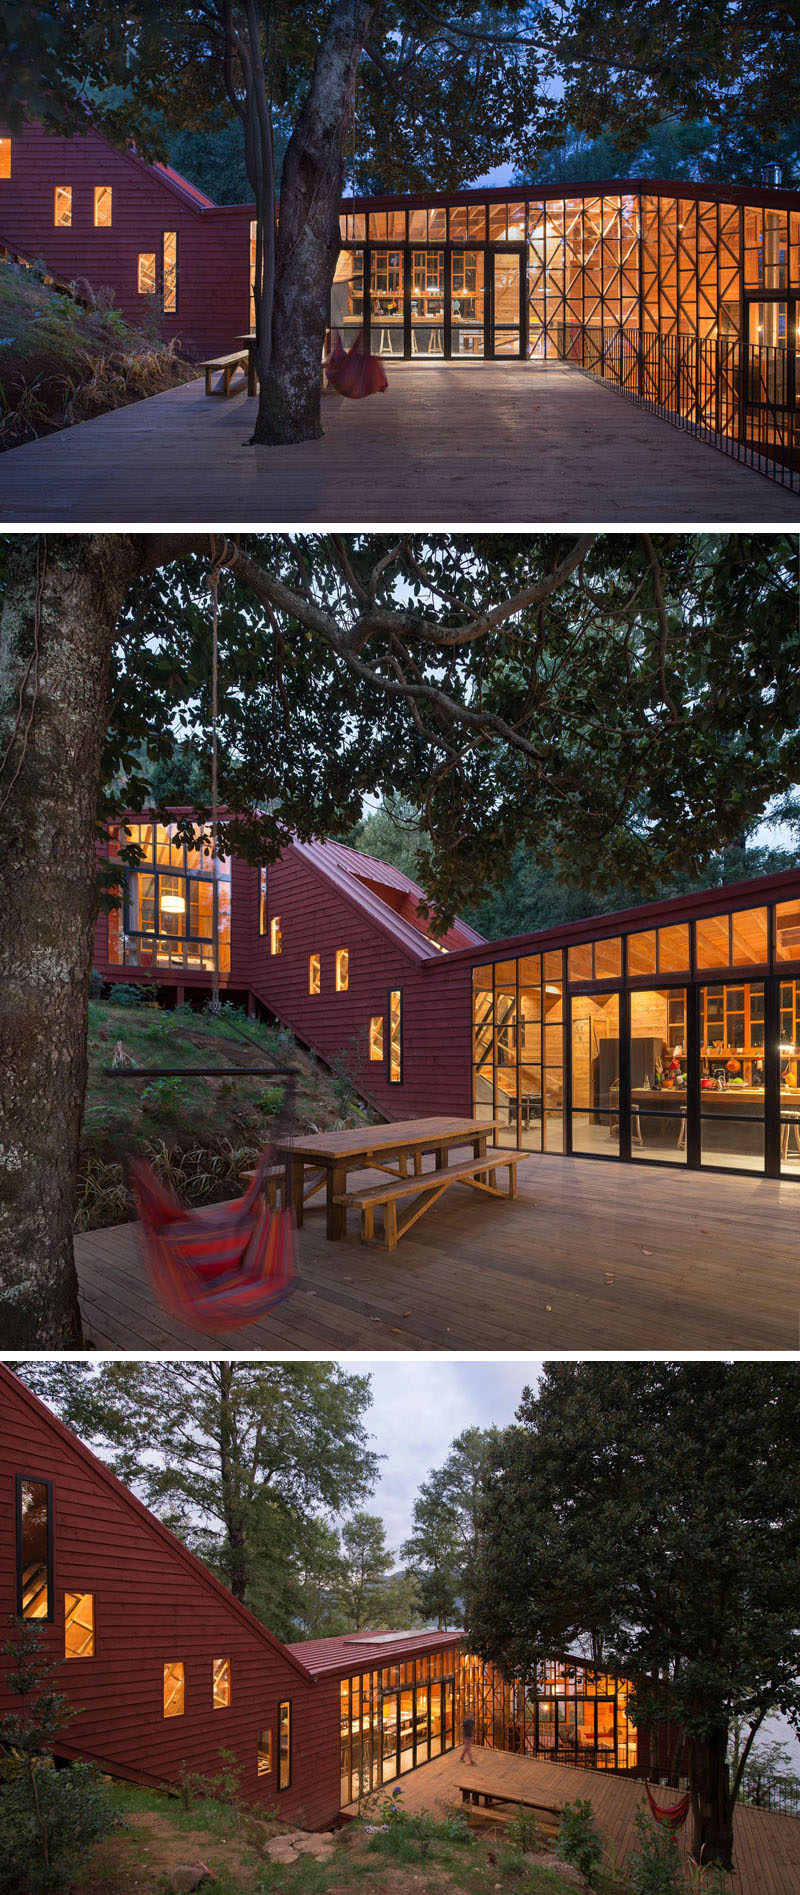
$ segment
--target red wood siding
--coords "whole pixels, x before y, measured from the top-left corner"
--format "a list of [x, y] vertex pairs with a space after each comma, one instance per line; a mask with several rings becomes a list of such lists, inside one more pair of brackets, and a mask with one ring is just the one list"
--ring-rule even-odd
[[[55, 1621], [45, 1632], [53, 1657], [64, 1658], [64, 1590], [93, 1592], [95, 1600], [96, 1656], [61, 1662], [57, 1684], [79, 1710], [59, 1747], [63, 1755], [92, 1758], [112, 1774], [153, 1785], [174, 1781], [183, 1767], [208, 1773], [219, 1769], [219, 1747], [231, 1749], [241, 1764], [243, 1793], [254, 1802], [273, 1803], [313, 1827], [333, 1822], [339, 1807], [338, 1708], [335, 1683], [313, 1684], [282, 1646], [261, 1629], [185, 1550], [0, 1365], [0, 1610], [5, 1618], [16, 1610], [14, 1480], [17, 1473], [53, 1482], [54, 1522]], [[277, 1713], [280, 1700], [292, 1701], [292, 1785], [285, 1793], [277, 1790]], [[163, 1718], [163, 1664], [179, 1660], [185, 1664], [185, 1713]], [[212, 1659], [231, 1659], [232, 1703], [226, 1709], [212, 1710]], [[273, 1730], [273, 1772], [259, 1779], [256, 1766], [257, 1735], [267, 1725]], [[11, 1707], [0, 1665], [0, 1707]]]
[[[160, 317], [160, 334], [165, 341], [178, 340], [182, 351], [197, 360], [233, 347], [235, 338], [249, 328], [249, 205], [203, 208], [132, 154], [114, 149], [94, 130], [67, 140], [49, 136], [32, 125], [11, 139], [11, 176], [0, 180], [0, 242], [31, 260], [40, 258], [65, 282], [85, 277], [94, 290], [111, 286], [119, 308], [130, 321], [141, 324], [151, 305], [137, 290], [138, 253], [155, 253], [159, 294], [162, 287], [162, 241], [165, 230], [177, 232], [177, 311]], [[112, 188], [112, 226], [94, 228], [94, 186], [106, 184]], [[54, 226], [54, 195], [56, 184], [72, 187], [72, 226]]]

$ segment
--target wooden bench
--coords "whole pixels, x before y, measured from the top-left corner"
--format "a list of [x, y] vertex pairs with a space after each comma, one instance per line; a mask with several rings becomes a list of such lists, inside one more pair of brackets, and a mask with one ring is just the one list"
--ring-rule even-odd
[[[199, 364], [205, 372], [205, 395], [220, 394], [225, 398], [230, 397], [232, 377], [237, 367], [248, 373], [248, 350], [244, 349], [234, 353], [209, 360]], [[216, 372], [222, 372], [222, 385], [214, 391], [211, 385], [211, 377]]]
[[459, 1784], [462, 1801], [467, 1807], [470, 1827], [487, 1827], [493, 1824], [502, 1826], [511, 1821], [520, 1808], [531, 1811], [535, 1818], [543, 1840], [555, 1841], [559, 1833], [562, 1813], [560, 1807], [547, 1805], [516, 1793], [464, 1782]]
[[[281, 1202], [285, 1209], [287, 1200], [286, 1185], [286, 1169], [284, 1164], [277, 1164], [267, 1168], [264, 1177], [265, 1195], [270, 1206], [275, 1207], [279, 1191]], [[304, 1177], [303, 1204], [307, 1203], [326, 1184], [326, 1175], [324, 1171], [312, 1170], [310, 1180], [307, 1184]], [[252, 1168], [241, 1173], [244, 1181], [249, 1183], [255, 1174]]]
[[[387, 1250], [394, 1251], [399, 1240], [453, 1183], [462, 1183], [496, 1197], [517, 1196], [517, 1169], [520, 1153], [490, 1148], [482, 1158], [475, 1158], [428, 1173], [417, 1173], [410, 1177], [393, 1176], [384, 1183], [336, 1195], [334, 1201], [347, 1207], [357, 1207], [361, 1215], [361, 1239], [367, 1241], [374, 1237], [374, 1210], [382, 1206], [384, 1214], [384, 1239]], [[397, 1204], [405, 1197], [416, 1197], [420, 1200], [402, 1225], [398, 1225]], [[504, 1169], [508, 1172], [508, 1191], [503, 1193], [497, 1186], [496, 1172]]]

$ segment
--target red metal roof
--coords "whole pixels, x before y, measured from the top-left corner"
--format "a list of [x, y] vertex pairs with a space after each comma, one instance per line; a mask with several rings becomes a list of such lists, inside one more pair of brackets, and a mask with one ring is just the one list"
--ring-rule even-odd
[[436, 207], [483, 202], [490, 203], [560, 200], [580, 198], [653, 196], [762, 205], [772, 208], [800, 209], [800, 190], [781, 186], [711, 181], [698, 182], [686, 179], [637, 178], [541, 183], [532, 182], [489, 187], [472, 187], [448, 192], [438, 191], [346, 198], [341, 201], [341, 213], [369, 210]]
[[[366, 876], [407, 895], [414, 905], [425, 900], [424, 891], [400, 871], [337, 842], [302, 842], [295, 840], [292, 846], [305, 861], [363, 911], [417, 962], [439, 961], [445, 958], [433, 938], [426, 933], [421, 919], [415, 925], [381, 898], [361, 877]], [[442, 937], [448, 953], [483, 945], [483, 937], [458, 918], [454, 928]]]
[[458, 1645], [463, 1637], [461, 1630], [398, 1633], [377, 1631], [346, 1634], [330, 1638], [297, 1643], [287, 1647], [313, 1676], [377, 1668], [392, 1663], [400, 1663], [411, 1657], [445, 1646]]
[[214, 201], [169, 165], [156, 161], [152, 167], [165, 181], [182, 192], [201, 208], [206, 209], [212, 209], [217, 208]]

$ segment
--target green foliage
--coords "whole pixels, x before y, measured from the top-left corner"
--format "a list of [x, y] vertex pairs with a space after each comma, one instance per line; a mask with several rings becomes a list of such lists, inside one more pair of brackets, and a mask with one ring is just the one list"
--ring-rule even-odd
[[466, 1429], [453, 1443], [444, 1464], [421, 1483], [414, 1503], [413, 1532], [401, 1550], [416, 1581], [421, 1612], [443, 1628], [458, 1622], [456, 1615], [469, 1593], [472, 1568], [477, 1555], [483, 1482], [490, 1460], [500, 1438], [498, 1429]]
[[284, 1097], [282, 1089], [278, 1086], [266, 1086], [259, 1095], [256, 1102], [259, 1110], [269, 1117], [273, 1117], [279, 1113], [283, 1105]]
[[74, 1870], [89, 1848], [117, 1827], [117, 1819], [107, 1799], [99, 1773], [92, 1765], [76, 1763], [65, 1770], [55, 1770], [52, 1755], [55, 1740], [76, 1713], [55, 1686], [57, 1667], [47, 1658], [41, 1624], [20, 1618], [9, 1621], [13, 1632], [2, 1648], [7, 1659], [6, 1684], [20, 1708], [0, 1716], [0, 1895], [45, 1895], [69, 1887]]
[[91, 969], [89, 979], [89, 994], [90, 1000], [98, 1000], [103, 998], [105, 991], [105, 982], [102, 976], [96, 969]]
[[540, 1825], [533, 1810], [520, 1805], [505, 1826], [504, 1837], [512, 1847], [524, 1853], [537, 1853], [544, 1847]]
[[221, 1746], [219, 1753], [221, 1768], [217, 1773], [205, 1773], [191, 1770], [184, 1766], [179, 1770], [177, 1778], [177, 1793], [182, 1809], [188, 1811], [202, 1802], [212, 1801], [231, 1811], [237, 1811], [242, 1801], [242, 1769], [235, 1753]]
[[593, 1883], [602, 1860], [603, 1845], [593, 1817], [593, 1807], [589, 1799], [577, 1799], [573, 1802], [564, 1804], [561, 1814], [556, 1855], [577, 1867], [588, 1882]]
[[695, 1828], [693, 1852], [714, 1861], [730, 1842], [733, 1809], [727, 1783], [726, 1749], [730, 1719], [741, 1714], [751, 1726], [773, 1704], [800, 1728], [800, 1647], [796, 1603], [800, 1588], [800, 1390], [795, 1373], [782, 1364], [554, 1364], [546, 1368], [536, 1395], [526, 1389], [515, 1426], [504, 1432], [482, 1510], [481, 1539], [468, 1623], [475, 1650], [526, 1673], [542, 1651], [569, 1651], [578, 1637], [590, 1637], [607, 1665], [633, 1681], [632, 1715], [640, 1727], [671, 1721], [686, 1733], [690, 1784], [701, 1771], [710, 1778], [728, 1826], [723, 1836]]
[[176, 1119], [180, 1113], [186, 1097], [186, 1084], [180, 1079], [173, 1076], [154, 1080], [143, 1089], [141, 1096], [141, 1105], [144, 1112], [159, 1118]]
[[157, 991], [151, 987], [124, 982], [112, 982], [109, 986], [108, 1002], [111, 1006], [125, 1008], [138, 1008], [157, 1005]]
[[677, 1839], [666, 1829], [656, 1823], [640, 1807], [635, 1814], [636, 1842], [628, 1857], [627, 1871], [633, 1895], [683, 1895], [687, 1885]]

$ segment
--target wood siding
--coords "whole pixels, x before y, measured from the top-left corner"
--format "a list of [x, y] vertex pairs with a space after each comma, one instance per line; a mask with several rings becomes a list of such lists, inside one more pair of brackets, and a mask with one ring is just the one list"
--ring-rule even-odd
[[[11, 138], [11, 176], [0, 180], [0, 242], [30, 260], [43, 259], [54, 274], [67, 283], [84, 277], [95, 291], [108, 286], [126, 319], [141, 325], [153, 304], [137, 291], [138, 254], [155, 253], [158, 296], [162, 292], [163, 232], [177, 233], [177, 310], [158, 317], [161, 339], [180, 343], [181, 352], [197, 360], [235, 347], [235, 338], [249, 328], [249, 247], [250, 205], [206, 208], [133, 154], [115, 149], [95, 130], [66, 140], [47, 135], [36, 125]], [[111, 227], [94, 227], [94, 186], [109, 185], [113, 191]], [[54, 188], [66, 185], [72, 189], [72, 225], [57, 227], [54, 222]]]
[[[6, 1618], [16, 1610], [14, 1480], [17, 1473], [53, 1482], [55, 1619], [44, 1631], [49, 1653], [64, 1659], [64, 1591], [94, 1593], [96, 1642], [94, 1657], [62, 1661], [57, 1684], [79, 1710], [58, 1747], [61, 1755], [89, 1757], [112, 1774], [151, 1785], [174, 1782], [183, 1768], [210, 1773], [220, 1769], [219, 1748], [231, 1749], [241, 1766], [243, 1794], [252, 1802], [277, 1803], [282, 1815], [299, 1817], [311, 1827], [332, 1823], [339, 1808], [338, 1709], [335, 1680], [315, 1684], [281, 1644], [256, 1623], [180, 1544], [0, 1365], [0, 1608]], [[289, 1791], [277, 1792], [278, 1703], [292, 1701], [292, 1782]], [[181, 1716], [163, 1717], [163, 1665], [179, 1659], [185, 1664], [185, 1712]], [[212, 1710], [212, 1659], [229, 1658], [232, 1678], [231, 1706]], [[257, 1776], [257, 1735], [267, 1725], [273, 1730], [273, 1769], [269, 1775]], [[11, 1696], [0, 1676], [0, 1708], [10, 1708]]]

